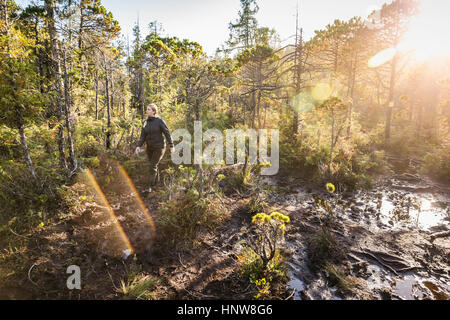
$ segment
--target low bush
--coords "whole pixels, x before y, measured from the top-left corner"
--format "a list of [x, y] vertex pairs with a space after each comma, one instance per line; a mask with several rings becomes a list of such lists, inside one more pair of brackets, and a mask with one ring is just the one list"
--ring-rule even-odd
[[120, 286], [115, 288], [117, 293], [119, 293], [124, 300], [148, 300], [157, 299], [156, 295], [154, 291], [160, 283], [162, 281], [158, 278], [150, 275], [146, 275], [138, 270], [143, 269], [134, 267], [129, 270], [127, 275], [127, 279], [121, 279]]
[[288, 268], [285, 262], [285, 258], [279, 249], [277, 249], [274, 256], [265, 269], [261, 257], [252, 249], [248, 246], [245, 246], [238, 257], [241, 264], [241, 276], [249, 282], [253, 289], [255, 299], [269, 299], [279, 287], [288, 281], [287, 273]]
[[329, 181], [333, 182], [339, 190], [362, 188], [368, 189], [372, 187], [372, 181], [371, 174], [380, 172], [385, 164], [384, 161], [384, 153], [376, 150], [371, 145], [371, 141], [368, 136], [358, 131], [352, 133], [351, 138], [343, 139], [335, 146], [331, 163], [330, 160], [330, 147], [323, 143], [324, 138], [326, 142], [329, 137], [321, 137], [320, 129], [317, 132], [313, 130], [314, 135], [308, 131], [303, 132], [300, 136], [295, 137], [289, 136], [289, 140], [281, 141], [280, 148], [280, 164], [282, 168], [296, 171], [296, 173], [300, 173], [306, 178], [312, 178], [312, 180], [319, 184]]
[[447, 183], [450, 183], [450, 153], [448, 148], [444, 147], [437, 149], [433, 152], [428, 153], [424, 156], [423, 161], [422, 168], [421, 168], [423, 172], [429, 174], [440, 181]]
[[223, 220], [226, 215], [226, 210], [221, 202], [220, 198], [200, 198], [197, 190], [193, 189], [189, 189], [184, 197], [172, 199], [161, 203], [161, 210], [157, 220], [159, 233], [162, 237], [163, 241], [170, 246], [182, 246], [183, 244], [187, 246], [191, 245], [200, 229], [204, 228], [209, 229], [213, 229]]
[[308, 252], [309, 266], [313, 271], [317, 271], [325, 267], [327, 263], [331, 262], [336, 263], [340, 263], [345, 257], [345, 252], [336, 239], [331, 233], [324, 230], [321, 230], [312, 236], [308, 241]]
[[[313, 235], [308, 241], [308, 252], [309, 264], [312, 270], [317, 271], [325, 267], [328, 262], [339, 263], [345, 258], [345, 252], [336, 239], [333, 233], [333, 228], [336, 222], [335, 207], [339, 199], [331, 196], [329, 200], [322, 199], [316, 196], [315, 200], [319, 210], [319, 218], [321, 225], [321, 230]], [[334, 194], [337, 188], [331, 183], [327, 183], [326, 188], [330, 195]]]
[[325, 269], [325, 273], [330, 285], [335, 287], [343, 294], [350, 294], [354, 292], [356, 285], [357, 287], [357, 282], [351, 277], [347, 275], [343, 268], [332, 264], [326, 264]]

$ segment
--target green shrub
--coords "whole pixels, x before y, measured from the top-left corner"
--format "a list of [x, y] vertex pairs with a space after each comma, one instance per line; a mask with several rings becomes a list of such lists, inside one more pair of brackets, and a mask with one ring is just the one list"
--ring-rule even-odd
[[450, 183], [450, 154], [449, 149], [444, 147], [437, 149], [433, 152], [427, 153], [423, 159], [422, 172], [429, 174], [443, 182]]
[[325, 267], [325, 273], [330, 285], [338, 288], [339, 291], [343, 294], [353, 293], [355, 288], [357, 284], [355, 280], [351, 277], [347, 275], [343, 268], [332, 264], [327, 263]]
[[[320, 211], [322, 211], [319, 215], [321, 226], [321, 230], [312, 236], [308, 241], [308, 257], [311, 268], [316, 271], [325, 266], [327, 262], [331, 261], [334, 262], [338, 262], [344, 258], [345, 256], [344, 250], [340, 247], [334, 235], [332, 230], [336, 221], [335, 210], [336, 203], [338, 202], [338, 198], [331, 197], [329, 200], [322, 199], [316, 196], [313, 196]], [[329, 193], [332, 194], [336, 191], [335, 185], [331, 183], [327, 183], [326, 188]]]
[[300, 136], [294, 137], [290, 133], [286, 139], [280, 142], [280, 166], [285, 168], [306, 174], [316, 182], [320, 184], [330, 181], [334, 183], [340, 190], [347, 189], [352, 190], [358, 188], [371, 188], [372, 184], [370, 173], [380, 171], [384, 164], [383, 159], [384, 153], [372, 150], [370, 137], [358, 131], [358, 128], [353, 128], [351, 139], [342, 137], [338, 144], [334, 147], [333, 158], [330, 164], [330, 149], [327, 142], [330, 137], [325, 135], [321, 137], [322, 131], [315, 126], [311, 126], [308, 130], [304, 129]]
[[89, 158], [80, 158], [80, 159], [84, 166], [85, 166], [92, 169], [93, 168], [98, 168], [100, 164], [100, 161], [98, 157], [91, 157]]
[[157, 287], [160, 281], [158, 278], [147, 275], [136, 274], [138, 275], [127, 276], [129, 277], [126, 281], [122, 279], [121, 282], [120, 287], [116, 289], [116, 292], [121, 293], [123, 300], [147, 300], [156, 298], [154, 291]]
[[254, 298], [259, 299], [270, 298], [272, 292], [278, 284], [284, 284], [287, 280], [287, 267], [281, 254], [279, 249], [277, 249], [273, 258], [265, 269], [261, 257], [252, 249], [248, 246], [244, 246], [238, 258], [241, 264], [241, 275], [250, 282], [253, 287], [255, 293]]
[[312, 236], [308, 241], [308, 253], [309, 265], [313, 271], [317, 271], [326, 266], [327, 262], [340, 263], [345, 257], [345, 251], [339, 244], [333, 235], [329, 232], [323, 229]]
[[206, 228], [213, 229], [222, 221], [226, 214], [226, 210], [218, 198], [199, 198], [198, 192], [192, 189], [188, 191], [185, 197], [177, 198], [163, 202], [161, 205], [162, 208], [157, 219], [159, 232], [167, 244], [171, 246], [181, 246], [184, 244], [188, 245], [192, 243], [196, 236], [198, 231], [202, 228]]
[[74, 134], [75, 148], [75, 152], [78, 157], [85, 157], [85, 158], [97, 156], [104, 148], [105, 134], [103, 131], [103, 127], [104, 125], [101, 121], [93, 119], [89, 117], [82, 117], [78, 123], [78, 125]]
[[248, 199], [245, 205], [245, 208], [248, 213], [253, 215], [259, 212], [262, 212], [266, 210], [268, 206], [267, 205], [260, 193], [259, 192], [258, 194], [253, 196]]
[[223, 188], [227, 193], [231, 194], [237, 191], [245, 191], [250, 189], [253, 185], [252, 176], [249, 170], [247, 170], [245, 176], [242, 172], [242, 170], [234, 169], [235, 170], [230, 170], [225, 174], [225, 178], [222, 179], [221, 184]]

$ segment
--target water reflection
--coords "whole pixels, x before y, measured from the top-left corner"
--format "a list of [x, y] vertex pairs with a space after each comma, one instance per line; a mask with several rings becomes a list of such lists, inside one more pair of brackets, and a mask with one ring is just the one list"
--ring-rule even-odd
[[389, 193], [391, 194], [385, 194], [380, 198], [378, 200], [377, 208], [379, 211], [377, 216], [384, 224], [388, 224], [392, 226], [400, 226], [405, 225], [418, 228], [422, 230], [428, 230], [433, 227], [448, 224], [448, 212], [444, 208], [433, 205], [438, 202], [433, 195], [429, 194], [411, 195]]

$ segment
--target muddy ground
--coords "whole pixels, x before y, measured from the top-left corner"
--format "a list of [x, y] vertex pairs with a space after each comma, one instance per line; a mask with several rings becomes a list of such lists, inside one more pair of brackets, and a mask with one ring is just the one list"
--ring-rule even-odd
[[[133, 273], [156, 279], [150, 299], [252, 299], [255, 293], [240, 273], [239, 255], [251, 223], [251, 216], [245, 209], [245, 201], [251, 195], [235, 193], [223, 197], [224, 219], [218, 228], [201, 230], [191, 245], [168, 246], [163, 234], [158, 233], [161, 203], [165, 199], [157, 192], [149, 196], [144, 193], [145, 178], [128, 181], [118, 168], [112, 164], [93, 174], [104, 197], [99, 194], [94, 183], [87, 176], [71, 186], [77, 210], [39, 228], [29, 235], [14, 234], [16, 247], [2, 251], [0, 270], [0, 299], [122, 299], [121, 287]], [[372, 191], [331, 195], [319, 188], [312, 188], [309, 183], [291, 174], [265, 178], [261, 182], [267, 192], [266, 201], [271, 208], [287, 215], [292, 219], [287, 226], [285, 245], [291, 281], [279, 288], [271, 298], [282, 299], [450, 299], [449, 279], [450, 238], [444, 233], [449, 230], [450, 191], [448, 187], [434, 183], [416, 174], [403, 173], [379, 177]], [[330, 275], [323, 270], [313, 271], [308, 259], [309, 239], [321, 230], [321, 212], [316, 203], [316, 196], [328, 199], [335, 204], [336, 219], [332, 229], [338, 243], [343, 249], [346, 255], [337, 265], [351, 284], [345, 291], [330, 280]], [[66, 284], [68, 275], [66, 271], [69, 265], [78, 265], [81, 269], [81, 290], [68, 290]], [[131, 245], [135, 254], [128, 255], [127, 250]], [[114, 223], [114, 214], [120, 224]]]
[[[450, 259], [450, 240], [448, 235], [450, 216], [449, 188], [445, 186], [433, 184], [417, 176], [417, 182], [406, 181], [410, 175], [399, 175], [394, 178], [390, 176], [380, 177], [373, 190], [366, 192], [349, 193], [339, 196], [316, 190], [309, 190], [301, 179], [289, 178], [279, 179], [276, 185], [279, 191], [273, 197], [272, 205], [289, 213], [291, 220], [287, 233], [286, 243], [294, 253], [289, 263], [291, 268], [291, 278], [290, 287], [296, 289], [295, 299], [449, 299], [450, 287], [449, 263]], [[341, 292], [335, 287], [331, 287], [326, 272], [312, 272], [308, 259], [308, 240], [319, 231], [321, 211], [316, 204], [313, 195], [334, 202], [336, 207], [336, 221], [333, 228], [333, 233], [346, 255], [341, 264], [342, 269], [354, 285], [350, 292]]]

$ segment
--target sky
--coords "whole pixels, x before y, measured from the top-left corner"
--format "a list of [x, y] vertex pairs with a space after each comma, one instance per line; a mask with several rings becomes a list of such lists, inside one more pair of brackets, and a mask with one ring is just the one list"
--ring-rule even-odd
[[[102, 0], [102, 4], [110, 11], [119, 22], [126, 40], [128, 34], [131, 43], [133, 38], [132, 30], [139, 17], [140, 28], [144, 36], [149, 32], [148, 24], [153, 21], [161, 22], [164, 36], [175, 36], [182, 39], [187, 39], [200, 43], [208, 55], [214, 55], [216, 49], [226, 42], [229, 35], [228, 24], [237, 20], [240, 7], [240, 0]], [[273, 28], [278, 32], [283, 46], [294, 42], [297, 5], [299, 9], [299, 22], [306, 40], [314, 35], [314, 30], [322, 29], [336, 19], [347, 20], [355, 15], [365, 17], [374, 9], [379, 8], [382, 4], [392, 0], [258, 0], [259, 10], [257, 18], [259, 26]], [[440, 3], [450, 3], [450, 0], [423, 0], [427, 2]], [[30, 0], [15, 0], [20, 5], [28, 4]]]
[[[115, 18], [119, 21], [125, 37], [128, 33], [131, 40], [132, 36], [132, 29], [136, 22], [138, 16], [141, 29], [144, 34], [148, 33], [148, 24], [155, 20], [161, 23], [166, 35], [184, 38], [200, 43], [208, 55], [214, 55], [216, 48], [220, 47], [228, 39], [229, 33], [228, 24], [237, 20], [240, 7], [239, 0], [139, 0], [102, 0], [103, 5], [112, 12]], [[374, 8], [383, 4], [387, 0], [258, 0], [259, 10], [256, 17], [260, 26], [274, 28], [278, 33], [283, 45], [293, 43], [295, 34], [297, 3], [299, 7], [299, 16], [300, 24], [304, 31], [306, 41], [314, 34], [314, 30], [320, 29], [337, 19], [348, 19], [356, 15], [366, 16], [370, 8]]]

